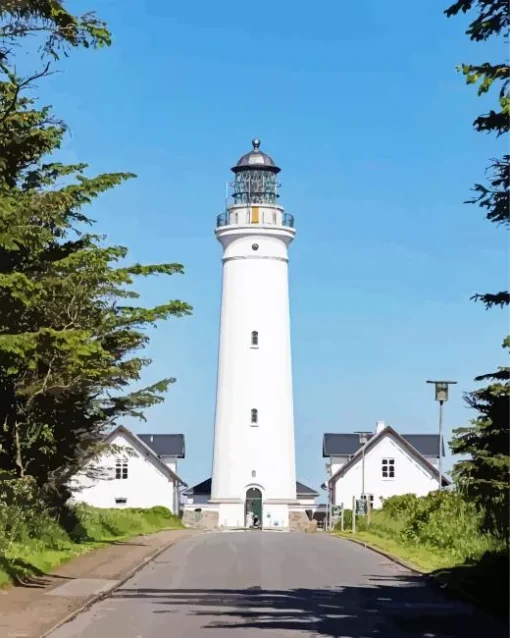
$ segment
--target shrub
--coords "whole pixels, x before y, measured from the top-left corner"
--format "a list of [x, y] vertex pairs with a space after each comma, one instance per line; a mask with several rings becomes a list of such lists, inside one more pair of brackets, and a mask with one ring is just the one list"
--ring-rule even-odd
[[442, 491], [432, 493], [420, 500], [420, 506], [408, 519], [402, 530], [402, 536], [405, 541], [421, 542], [447, 551], [458, 557], [469, 559], [479, 556], [488, 549], [493, 541], [489, 536], [482, 534], [481, 529], [482, 517], [473, 504], [468, 502], [457, 492]]
[[70, 539], [49, 512], [33, 479], [29, 477], [22, 479], [12, 479], [0, 481], [0, 553], [7, 553], [13, 544], [35, 542], [50, 549], [59, 549], [69, 544]]
[[390, 516], [394, 516], [399, 518], [406, 517], [415, 513], [420, 507], [420, 499], [414, 494], [405, 494], [401, 495], [391, 496], [383, 501], [382, 510], [384, 512]]
[[[482, 532], [481, 525], [483, 516], [472, 503], [466, 501], [460, 493], [453, 491], [435, 491], [422, 498], [411, 494], [390, 497], [384, 501], [382, 509], [372, 513], [370, 532], [389, 539], [409, 545], [423, 544], [450, 554], [461, 560], [472, 560], [481, 556], [485, 551], [498, 548], [499, 544], [494, 538]], [[364, 529], [358, 525], [360, 532]]]
[[167, 507], [161, 506], [155, 506], [149, 509], [149, 511], [162, 518], [166, 518], [170, 519], [174, 518], [172, 513]]

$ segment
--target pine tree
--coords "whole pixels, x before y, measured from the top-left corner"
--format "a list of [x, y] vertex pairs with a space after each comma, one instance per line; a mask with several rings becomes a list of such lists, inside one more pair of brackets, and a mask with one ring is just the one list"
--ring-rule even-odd
[[[6, 14], [3, 2], [0, 18], [9, 22], [9, 46], [4, 44], [0, 68], [0, 470], [4, 476], [22, 477], [33, 476], [48, 495], [66, 500], [66, 483], [82, 462], [102, 450], [104, 433], [125, 415], [143, 418], [144, 409], [161, 401], [173, 378], [168, 377], [151, 386], [134, 391], [130, 388], [150, 362], [142, 352], [148, 341], [147, 328], [169, 318], [190, 314], [191, 306], [176, 299], [148, 309], [135, 304], [138, 296], [132, 286], [137, 277], [183, 273], [181, 264], [125, 265], [127, 248], [107, 245], [103, 237], [92, 232], [93, 222], [84, 209], [100, 194], [135, 176], [129, 173], [110, 173], [88, 178], [86, 164], [66, 165], [52, 161], [52, 155], [60, 146], [67, 130], [64, 124], [54, 117], [49, 107], [40, 107], [29, 90], [35, 80], [48, 75], [48, 64], [30, 78], [17, 78], [11, 58], [14, 38], [27, 33], [42, 21], [49, 37], [43, 43], [43, 53], [55, 55], [59, 46], [108, 44], [109, 34], [94, 17], [90, 26], [64, 12], [59, 2], [13, 2], [9, 6], [47, 8], [51, 16]], [[7, 32], [2, 24], [0, 35]]]
[[[453, 453], [469, 456], [466, 460], [459, 461], [454, 465], [453, 476], [459, 486], [485, 513], [485, 528], [508, 541], [509, 518], [510, 440], [510, 367], [504, 366], [491, 373], [478, 376], [475, 380], [486, 384], [466, 396], [467, 404], [479, 413], [470, 426], [455, 430], [451, 446]], [[478, 65], [463, 64], [461, 68], [468, 84], [478, 84], [478, 95], [487, 93], [495, 84], [499, 84], [498, 108], [478, 117], [474, 123], [475, 130], [499, 135], [508, 134], [510, 119], [510, 68], [507, 63], [495, 64], [486, 62]], [[506, 154], [501, 158], [492, 160], [487, 181], [474, 186], [475, 196], [467, 202], [481, 206], [489, 221], [507, 229], [510, 224], [509, 211], [510, 155]], [[483, 41], [495, 36], [508, 41], [510, 21], [510, 6], [507, 0], [459, 0], [445, 11], [448, 17], [475, 9], [477, 15], [468, 27], [467, 34], [472, 41]], [[474, 300], [482, 302], [487, 309], [498, 306], [504, 308], [510, 304], [510, 293], [506, 291], [474, 295]], [[507, 351], [510, 347], [510, 336], [502, 344]]]

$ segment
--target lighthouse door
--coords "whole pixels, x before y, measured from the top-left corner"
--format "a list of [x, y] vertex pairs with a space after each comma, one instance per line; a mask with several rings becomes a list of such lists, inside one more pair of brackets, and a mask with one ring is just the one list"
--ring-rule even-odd
[[245, 523], [247, 527], [256, 524], [258, 527], [262, 527], [263, 518], [262, 517], [262, 492], [257, 488], [249, 488], [246, 494], [245, 517]]

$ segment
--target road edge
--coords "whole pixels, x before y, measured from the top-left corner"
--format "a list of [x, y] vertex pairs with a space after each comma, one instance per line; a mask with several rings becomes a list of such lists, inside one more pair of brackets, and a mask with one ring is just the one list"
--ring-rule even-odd
[[78, 607], [39, 636], [39, 638], [46, 638], [52, 633], [62, 626], [74, 620], [77, 616], [86, 611], [96, 603], [108, 597], [113, 592], [124, 584], [148, 564], [154, 560], [165, 551], [186, 537], [181, 537], [170, 541], [166, 544], [156, 550], [151, 554], [143, 559], [140, 563], [136, 565], [127, 572], [121, 578], [117, 580], [115, 585], [99, 593], [94, 595], [87, 601]]
[[442, 593], [445, 594], [445, 590], [451, 594], [455, 595], [468, 601], [472, 604], [479, 610], [487, 614], [496, 619], [500, 619], [497, 615], [492, 613], [483, 607], [477, 599], [462, 588], [457, 586], [453, 586], [445, 581], [426, 572], [396, 556], [378, 548], [366, 542], [336, 533], [335, 537], [354, 543], [372, 551], [384, 557], [418, 575], [422, 576], [432, 585]]

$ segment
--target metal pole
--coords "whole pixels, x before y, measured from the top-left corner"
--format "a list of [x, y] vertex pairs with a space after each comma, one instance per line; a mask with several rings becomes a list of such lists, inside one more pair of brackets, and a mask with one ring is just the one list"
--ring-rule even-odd
[[362, 454], [362, 492], [361, 497], [363, 500], [365, 493], [365, 446], [366, 444], [363, 445]]
[[442, 490], [442, 459], [443, 437], [443, 405], [444, 401], [439, 401], [440, 406], [439, 413], [439, 459], [438, 463], [439, 477], [439, 490]]
[[331, 496], [332, 490], [328, 485], [328, 501], [327, 508], [326, 527], [326, 531], [331, 531]]
[[352, 533], [354, 534], [356, 530], [356, 498], [357, 497], [353, 496], [352, 501]]

